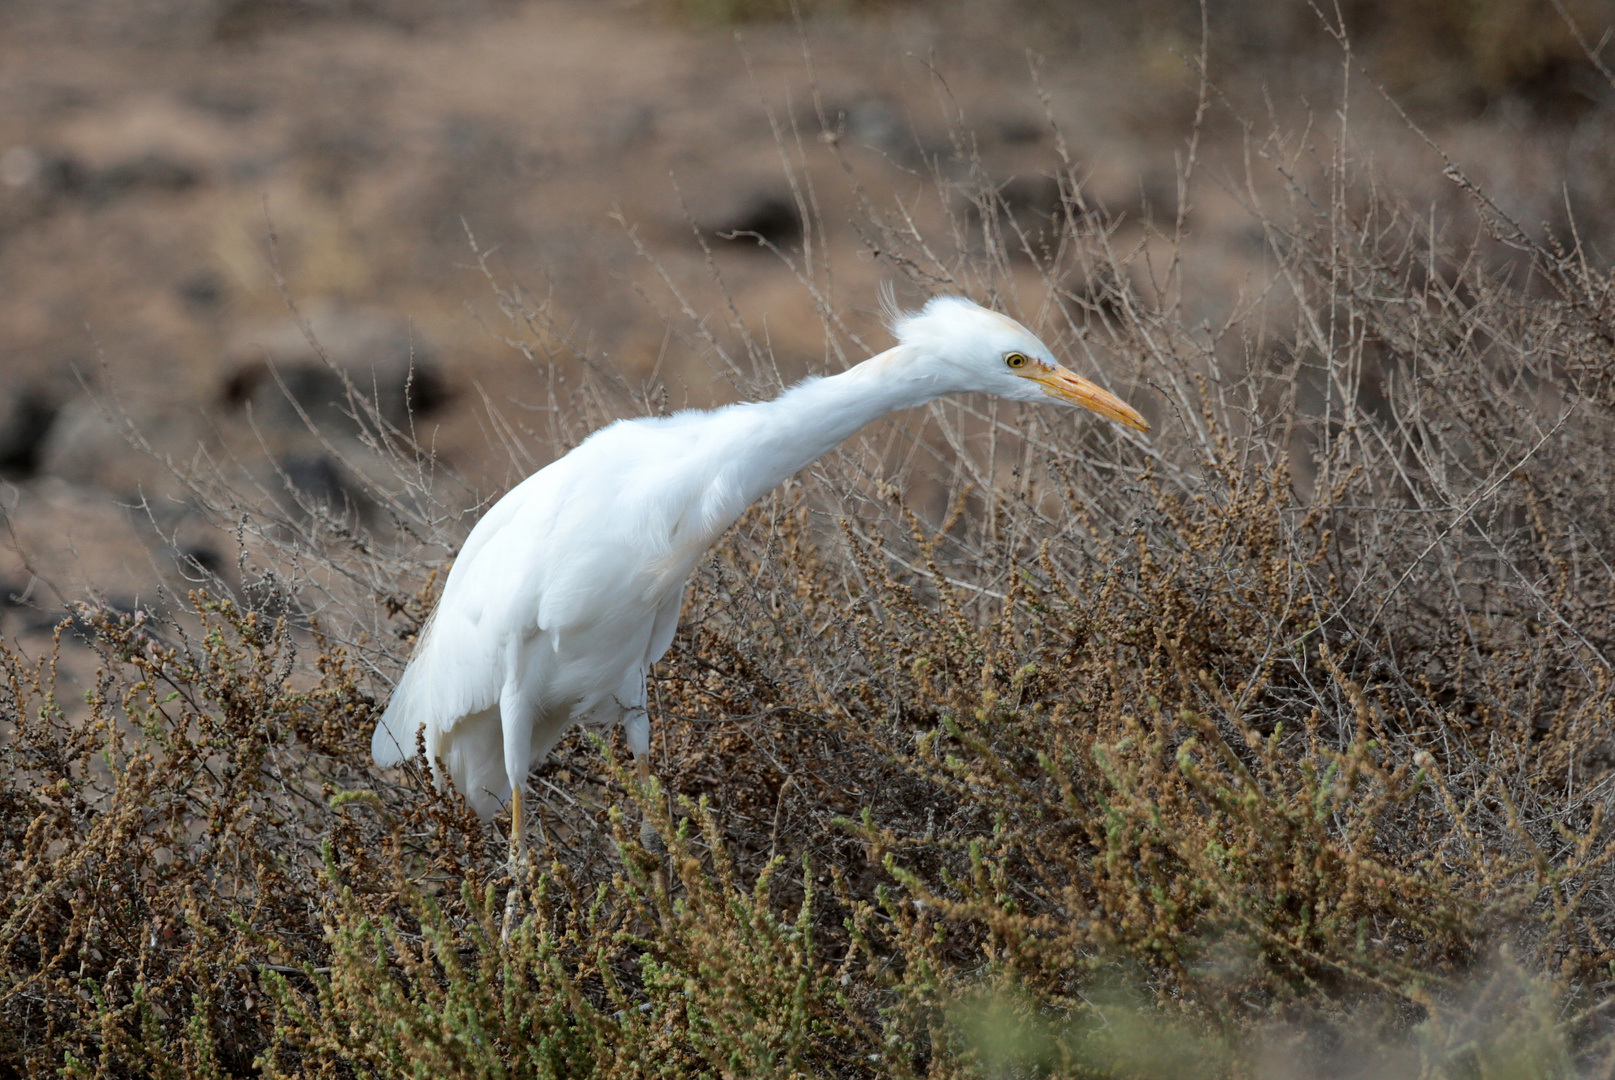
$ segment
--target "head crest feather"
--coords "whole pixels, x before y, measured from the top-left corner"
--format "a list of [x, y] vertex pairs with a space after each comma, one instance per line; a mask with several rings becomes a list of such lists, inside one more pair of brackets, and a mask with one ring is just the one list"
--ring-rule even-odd
[[903, 345], [939, 345], [961, 332], [984, 325], [1005, 325], [1019, 329], [1013, 321], [964, 297], [944, 295], [932, 297], [919, 310], [906, 312], [893, 308], [886, 312], [890, 333]]

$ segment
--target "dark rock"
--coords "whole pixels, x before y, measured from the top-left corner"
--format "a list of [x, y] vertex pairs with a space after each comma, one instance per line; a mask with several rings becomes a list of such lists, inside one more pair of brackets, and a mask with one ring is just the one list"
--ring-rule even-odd
[[1007, 116], [999, 119], [996, 125], [997, 133], [1000, 140], [1007, 145], [1031, 145], [1043, 141], [1049, 134], [1047, 123], [1041, 120], [1023, 116]]
[[38, 198], [70, 197], [82, 194], [90, 182], [91, 170], [76, 159], [49, 149], [17, 145], [0, 156], [0, 181], [9, 187], [25, 191]]
[[1046, 175], [1012, 177], [998, 189], [998, 198], [1009, 211], [1017, 216], [1030, 215], [1044, 219], [1052, 218], [1062, 207], [1062, 191], [1058, 180], [1054, 177]]
[[87, 166], [71, 156], [51, 152], [42, 155], [37, 182], [44, 194], [71, 197], [84, 194], [91, 185], [93, 173]]
[[1011, 257], [1024, 256], [1026, 244], [1036, 250], [1050, 242], [1060, 226], [1064, 205], [1060, 184], [1054, 177], [1045, 175], [1015, 176], [972, 200], [965, 209], [967, 218], [978, 229], [983, 226], [984, 217], [995, 222], [1001, 242]]
[[[222, 585], [225, 590], [233, 590], [239, 583], [239, 564], [230, 554], [239, 550], [235, 536], [219, 527], [192, 502], [175, 499], [153, 499], [142, 504], [131, 512], [131, 520], [154, 555], [168, 555], [184, 586], [177, 586], [175, 595], [183, 595], [186, 587], [200, 583]], [[151, 564], [154, 569], [161, 567], [162, 563], [154, 557]], [[174, 578], [164, 575], [171, 583]]]
[[176, 292], [188, 308], [199, 313], [206, 313], [217, 309], [223, 300], [225, 292], [225, 283], [218, 274], [210, 270], [202, 270], [182, 280], [176, 287]]
[[111, 413], [104, 403], [85, 393], [65, 403], [56, 415], [39, 448], [37, 470], [42, 475], [124, 496], [152, 490], [170, 477], [165, 467], [135, 446], [137, 440], [144, 440], [154, 453], [182, 461], [191, 458], [207, 429], [200, 410], [185, 402], [123, 396], [113, 400]]
[[60, 608], [48, 610], [25, 607], [21, 609], [22, 617], [22, 634], [47, 636], [53, 634], [57, 626], [65, 620], [71, 620], [69, 631], [64, 638], [70, 642], [78, 641], [88, 636], [88, 628], [71, 612]]
[[201, 572], [212, 577], [220, 577], [227, 566], [223, 555], [208, 543], [186, 545], [179, 549], [176, 554], [183, 567]]
[[332, 197], [340, 197], [354, 177], [367, 169], [376, 167], [387, 155], [388, 146], [363, 125], [335, 122], [322, 119], [309, 123], [295, 138], [296, 151], [301, 158], [304, 179], [313, 189]]
[[0, 610], [12, 607], [21, 607], [27, 604], [28, 582], [24, 579], [0, 577]]
[[349, 385], [357, 397], [371, 402], [385, 422], [406, 430], [412, 418], [429, 412], [447, 400], [445, 384], [428, 345], [407, 321], [388, 313], [364, 310], [326, 310], [312, 313], [307, 322], [318, 349], [295, 318], [238, 334], [226, 351], [221, 396], [234, 407], [251, 407], [258, 422], [293, 429], [306, 427], [302, 414], [323, 431], [352, 434], [370, 423], [363, 401], [349, 401]]
[[44, 392], [32, 387], [25, 386], [9, 391], [0, 391], [0, 472], [24, 475], [30, 475], [37, 470], [43, 445], [58, 410], [58, 404]]
[[321, 453], [284, 459], [276, 466], [299, 496], [313, 502], [338, 507], [351, 502], [350, 493], [337, 463]]
[[325, 21], [342, 20], [378, 23], [403, 31], [415, 30], [426, 16], [426, 12], [413, 10], [413, 5], [383, 0], [215, 0], [214, 35], [219, 41], [242, 42], [292, 27]]
[[703, 229], [717, 239], [742, 244], [782, 247], [793, 246], [799, 243], [803, 235], [803, 222], [795, 202], [789, 195], [760, 190], [751, 190], [734, 195], [729, 205], [706, 219]]
[[287, 454], [273, 463], [276, 499], [291, 518], [305, 519], [314, 514], [330, 515], [339, 519], [369, 521], [375, 503], [364, 493], [360, 482], [341, 463], [322, 451]]
[[43, 200], [82, 200], [96, 205], [139, 191], [175, 193], [189, 190], [201, 182], [203, 175], [199, 167], [163, 153], [151, 152], [96, 168], [68, 154], [41, 147], [13, 147], [0, 160], [0, 182]]
[[188, 102], [197, 108], [230, 122], [238, 122], [250, 119], [260, 112], [262, 103], [251, 91], [242, 87], [223, 84], [216, 86], [197, 88], [187, 95]]
[[202, 175], [198, 168], [162, 153], [150, 152], [128, 160], [114, 163], [91, 173], [85, 187], [86, 198], [102, 201], [141, 190], [175, 193], [186, 191], [200, 183]]

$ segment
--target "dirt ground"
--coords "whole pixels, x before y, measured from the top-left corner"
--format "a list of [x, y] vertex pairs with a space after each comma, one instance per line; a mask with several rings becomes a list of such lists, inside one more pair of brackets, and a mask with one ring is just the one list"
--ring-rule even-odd
[[[272, 364], [316, 414], [333, 392], [288, 306], [309, 317], [332, 358], [370, 384], [399, 419], [414, 415], [419, 437], [482, 490], [498, 492], [527, 467], [494, 436], [489, 410], [501, 413], [540, 463], [550, 447], [536, 412], [544, 384], [533, 360], [512, 345], [493, 282], [544, 299], [563, 366], [583, 355], [666, 385], [671, 407], [735, 399], [706, 348], [667, 329], [677, 287], [699, 312], [722, 312], [718, 276], [787, 378], [832, 366], [810, 295], [786, 263], [803, 258], [798, 194], [815, 206], [812, 257], [834, 267], [832, 304], [878, 349], [877, 285], [893, 277], [854, 226], [859, 201], [845, 164], [870, 199], [940, 223], [950, 185], [999, 184], [1034, 224], [1064, 147], [1090, 198], [1122, 218], [1129, 242], [1148, 242], [1144, 221], [1171, 222], [1195, 99], [1196, 16], [1159, 3], [1122, 18], [1113, 5], [1063, 7], [1024, 0], [890, 4], [812, 11], [802, 21], [705, 19], [699, 6], [559, 0], [444, 4], [78, 2], [10, 5], [0, 29], [0, 634], [38, 636], [69, 600], [93, 591], [123, 608], [147, 604], [175, 574], [174, 544], [206, 566], [227, 561], [230, 539], [200, 525], [168, 466], [129, 445], [126, 426], [178, 463], [206, 454], [312, 491], [342, 488], [339, 470], [267, 372]], [[1465, 105], [1396, 74], [1425, 64], [1382, 48], [1390, 79], [1431, 133], [1525, 222], [1603, 228], [1611, 209], [1610, 89], [1584, 79], [1551, 90], [1517, 78]], [[1330, 153], [1340, 59], [1304, 5], [1270, 4], [1218, 24], [1215, 76], [1262, 132], [1273, 119], [1294, 133], [1284, 154]], [[1206, 170], [1188, 222], [1199, 312], [1214, 321], [1263, 275], [1260, 243], [1242, 209], [1245, 129], [1215, 109], [1199, 149]], [[1370, 140], [1343, 151], [1393, 178], [1409, 200], [1457, 213], [1463, 200], [1440, 180], [1440, 163], [1359, 78], [1349, 97]], [[972, 179], [953, 140], [962, 125], [984, 172]], [[341, 442], [344, 418], [315, 416]]]

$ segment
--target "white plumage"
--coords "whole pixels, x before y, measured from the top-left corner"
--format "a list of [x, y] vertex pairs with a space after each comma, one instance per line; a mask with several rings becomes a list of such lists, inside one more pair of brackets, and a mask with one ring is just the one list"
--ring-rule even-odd
[[384, 766], [411, 756], [419, 728], [439, 782], [438, 761], [478, 814], [489, 819], [514, 795], [515, 841], [521, 838], [520, 791], [526, 776], [574, 722], [606, 727], [621, 722], [642, 768], [650, 742], [645, 687], [647, 671], [667, 651], [676, 630], [686, 580], [699, 558], [753, 501], [873, 420], [895, 409], [916, 406], [946, 394], [977, 391], [1015, 400], [1074, 403], [1146, 432], [1144, 418], [1114, 396], [1058, 366], [1048, 348], [1017, 322], [960, 298], [942, 297], [893, 322], [898, 345], [837, 376], [804, 381], [771, 401], [614, 422], [504, 495], [474, 527], [447, 577], [441, 598], [373, 736], [373, 757]]

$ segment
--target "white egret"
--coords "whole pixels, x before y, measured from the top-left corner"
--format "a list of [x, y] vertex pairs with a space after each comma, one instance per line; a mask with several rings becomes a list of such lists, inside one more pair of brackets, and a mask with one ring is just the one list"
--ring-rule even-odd
[[892, 322], [898, 345], [835, 376], [804, 380], [773, 400], [612, 423], [505, 494], [474, 527], [453, 565], [435, 609], [373, 735], [372, 752], [378, 765], [393, 765], [413, 753], [419, 729], [438, 784], [447, 778], [485, 820], [511, 804], [513, 855], [523, 844], [522, 790], [526, 777], [574, 723], [606, 728], [621, 722], [643, 780], [649, 746], [646, 677], [674, 639], [687, 578], [701, 556], [755, 500], [878, 417], [950, 394], [979, 391], [1010, 400], [1078, 405], [1143, 432], [1149, 429], [1142, 416], [1114, 395], [1061, 367], [1048, 348], [1018, 322], [961, 298], [940, 297]]

